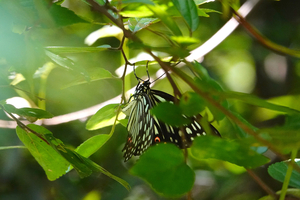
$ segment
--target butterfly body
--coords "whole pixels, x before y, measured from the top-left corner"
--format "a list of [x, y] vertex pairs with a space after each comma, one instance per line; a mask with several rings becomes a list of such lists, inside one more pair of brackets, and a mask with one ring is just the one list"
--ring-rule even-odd
[[[122, 112], [129, 113], [127, 129], [129, 133], [127, 141], [124, 148], [123, 147], [125, 161], [129, 160], [133, 156], [141, 155], [150, 146], [160, 142], [168, 142], [176, 144], [180, 148], [186, 148], [190, 146], [195, 137], [203, 135], [206, 135], [206, 133], [198, 122], [197, 116], [190, 117], [192, 123], [182, 126], [184, 127], [177, 127], [166, 124], [150, 114], [150, 109], [157, 105], [158, 103], [166, 101], [175, 102], [175, 97], [159, 90], [154, 90], [150, 88], [150, 80], [139, 82], [134, 93], [129, 100], [129, 102]], [[213, 131], [218, 135], [218, 131], [213, 127], [211, 126]]]

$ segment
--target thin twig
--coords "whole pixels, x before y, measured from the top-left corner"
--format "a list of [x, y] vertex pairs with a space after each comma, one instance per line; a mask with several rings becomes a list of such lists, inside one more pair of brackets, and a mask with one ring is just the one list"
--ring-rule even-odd
[[252, 170], [248, 169], [247, 170], [248, 174], [257, 182], [262, 189], [266, 191], [267, 194], [271, 195], [271, 196], [275, 199], [273, 200], [278, 199], [278, 195], [264, 182], [263, 182], [261, 178], [256, 175]]

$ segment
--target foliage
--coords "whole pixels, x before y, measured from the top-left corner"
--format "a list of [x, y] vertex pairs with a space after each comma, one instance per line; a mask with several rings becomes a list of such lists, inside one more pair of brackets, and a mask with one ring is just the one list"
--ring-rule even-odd
[[[37, 197], [48, 196], [43, 199], [80, 199], [144, 199], [148, 196], [159, 199], [169, 198], [204, 199], [269, 199], [277, 197], [283, 200], [286, 195], [299, 193], [298, 189], [293, 190], [289, 187], [299, 188], [299, 165], [296, 158], [299, 146], [299, 123], [300, 110], [298, 102], [299, 66], [299, 51], [283, 47], [275, 42], [299, 47], [300, 37], [285, 38], [281, 35], [272, 35], [277, 31], [261, 29], [261, 34], [236, 11], [241, 6], [239, 1], [214, 2], [198, 0], [121, 0], [99, 0], [55, 1], [14, 0], [0, 2], [0, 97], [1, 119], [0, 159], [4, 170], [0, 177], [0, 184], [13, 184], [13, 178], [19, 180], [16, 189], [26, 186], [50, 187], [35, 191]], [[125, 92], [136, 85], [133, 66], [138, 77], [146, 77], [146, 62], [151, 77], [156, 79], [152, 84], [156, 89], [167, 91], [178, 98], [176, 104], [162, 103], [151, 110], [151, 114], [168, 124], [179, 127], [190, 122], [185, 116], [202, 115], [201, 125], [208, 126], [210, 121], [220, 131], [222, 138], [208, 136], [196, 138], [191, 149], [180, 150], [172, 144], [162, 144], [150, 147], [138, 160], [123, 164], [121, 151], [125, 141], [127, 120], [121, 110], [126, 103], [131, 92]], [[198, 55], [193, 50], [197, 50], [220, 28], [231, 9], [234, 16], [245, 29], [231, 34], [219, 47], [208, 53], [203, 62], [198, 62], [204, 54]], [[269, 166], [265, 173], [283, 184], [279, 187], [269, 188], [270, 182], [257, 181], [270, 196], [263, 197], [264, 193], [244, 190], [243, 195], [236, 192], [226, 192], [238, 187], [230, 180], [241, 180], [246, 170], [256, 180], [260, 180], [252, 170], [261, 172], [264, 166]], [[8, 116], [15, 122], [17, 137], [8, 136]], [[11, 102], [11, 97], [21, 97], [28, 102], [28, 106], [21, 107]], [[45, 171], [39, 180], [42, 184], [34, 184], [32, 179], [26, 177], [41, 173], [41, 168]], [[5, 187], [0, 189], [5, 198], [17, 192]], [[58, 194], [59, 189], [72, 185], [72, 190]], [[244, 188], [252, 188], [248, 179], [243, 178]], [[206, 188], [198, 183], [206, 178], [212, 182], [205, 182]], [[26, 154], [27, 149], [37, 162], [30, 162], [31, 157]], [[255, 39], [244, 34], [246, 29]], [[271, 51], [289, 56], [280, 57]], [[30, 170], [38, 163], [42, 167]], [[265, 83], [259, 79], [269, 76]], [[16, 162], [16, 157], [21, 159], [23, 164]], [[27, 193], [16, 198], [27, 198]], [[198, 61], [188, 58], [196, 55]], [[16, 168], [8, 169], [10, 162]], [[18, 171], [14, 178], [12, 169]], [[226, 185], [226, 190], [216, 185]], [[286, 6], [290, 3], [276, 2]], [[56, 182], [47, 182], [44, 177]], [[161, 71], [167, 75], [161, 78]], [[108, 101], [120, 94], [114, 101]], [[288, 79], [294, 80], [287, 84]], [[275, 158], [282, 160], [277, 163]], [[149, 187], [154, 190], [143, 189]]]

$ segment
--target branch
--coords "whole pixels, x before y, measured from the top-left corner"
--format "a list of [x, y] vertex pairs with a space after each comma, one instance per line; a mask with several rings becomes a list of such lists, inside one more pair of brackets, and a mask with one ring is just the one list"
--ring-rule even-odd
[[234, 12], [234, 17], [250, 34], [264, 46], [269, 49], [277, 53], [286, 56], [284, 55], [288, 55], [300, 58], [300, 51], [294, 50], [288, 48], [277, 44], [271, 41], [265, 37], [258, 31], [245, 20], [238, 12], [233, 9], [232, 10], [233, 14]]

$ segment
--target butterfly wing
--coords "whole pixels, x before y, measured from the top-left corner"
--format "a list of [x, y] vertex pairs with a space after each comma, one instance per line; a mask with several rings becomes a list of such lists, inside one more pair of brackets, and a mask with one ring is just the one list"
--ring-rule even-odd
[[[148, 81], [142, 84], [138, 84], [136, 92], [133, 96], [133, 100], [129, 103], [128, 107], [123, 108], [127, 111], [131, 109], [128, 122], [127, 129], [129, 133], [127, 141], [123, 150], [124, 152], [125, 161], [129, 160], [133, 155], [141, 155], [147, 148], [156, 143], [161, 142], [170, 142], [175, 144], [181, 148], [186, 148], [190, 146], [195, 137], [207, 134], [198, 121], [203, 117], [201, 115], [190, 117], [188, 118], [193, 122], [180, 128], [178, 127], [171, 126], [162, 122], [155, 117], [150, 114], [150, 109], [159, 103], [166, 101], [173, 102], [175, 101], [175, 97], [162, 91], [150, 89]], [[212, 132], [216, 135], [220, 136], [219, 132], [210, 124]]]
[[[189, 125], [184, 125], [182, 128], [171, 126], [162, 122], [161, 122], [155, 118], [154, 119], [156, 127], [154, 134], [154, 141], [157, 136], [162, 141], [175, 143], [178, 147], [182, 148], [186, 148], [190, 146], [195, 137], [203, 135], [207, 135], [205, 131], [202, 127], [199, 122], [202, 117], [200, 114], [197, 116], [190, 117], [188, 118], [192, 121]], [[161, 102], [168, 101], [173, 102], [175, 101], [175, 97], [167, 93], [157, 90], [155, 90], [151, 89], [151, 94], [150, 96], [155, 105]], [[214, 134], [220, 136], [219, 132], [211, 125], [210, 124], [211, 132]]]
[[129, 160], [133, 155], [139, 155], [143, 153], [152, 143], [153, 133], [153, 118], [150, 114], [150, 109], [152, 105], [147, 95], [143, 94], [137, 94], [134, 98], [133, 103], [129, 117], [127, 128], [128, 132], [129, 132], [128, 136], [127, 141], [123, 149], [124, 153], [125, 161]]

